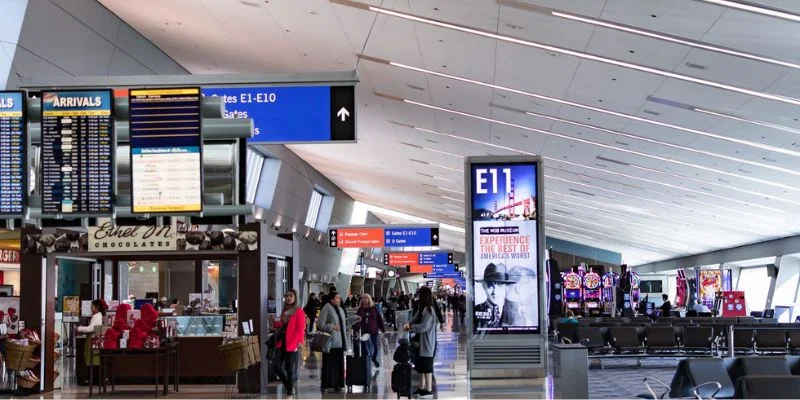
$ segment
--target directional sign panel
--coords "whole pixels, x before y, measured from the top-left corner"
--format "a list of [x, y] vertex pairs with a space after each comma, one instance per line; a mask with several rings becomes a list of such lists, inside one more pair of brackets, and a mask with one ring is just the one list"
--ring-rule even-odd
[[434, 265], [453, 264], [453, 254], [446, 252], [396, 252], [394, 253], [384, 253], [384, 265], [394, 266], [417, 265]]
[[203, 88], [203, 95], [223, 97], [225, 105], [225, 118], [251, 118], [254, 124], [254, 137], [247, 140], [251, 143], [286, 144], [324, 142], [352, 142], [356, 140], [355, 118], [356, 118], [354, 85], [346, 86], [271, 86], [216, 88]]
[[384, 232], [383, 228], [341, 228], [339, 229], [333, 229], [329, 232], [330, 242], [330, 247], [347, 248], [365, 248], [382, 247], [384, 240]]
[[400, 253], [386, 253], [384, 256], [384, 264], [391, 266], [398, 266], [415, 265], [419, 264], [419, 254], [415, 252], [404, 252]]
[[423, 278], [433, 279], [454, 278], [463, 278], [463, 273], [461, 272], [444, 273], [428, 272], [430, 273], [423, 273]]
[[418, 264], [424, 265], [431, 264], [453, 264], [453, 254], [445, 252], [420, 252], [418, 259]]
[[418, 246], [438, 246], [439, 242], [439, 232], [438, 228], [404, 228], [387, 228], [385, 231], [385, 247]]
[[432, 273], [433, 269], [431, 265], [411, 265], [407, 266], [407, 273], [415, 274], [424, 273], [422, 274], [428, 273]]

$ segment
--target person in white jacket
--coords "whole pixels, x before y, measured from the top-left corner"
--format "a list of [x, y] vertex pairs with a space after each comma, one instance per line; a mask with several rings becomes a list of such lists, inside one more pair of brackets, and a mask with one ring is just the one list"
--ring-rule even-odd
[[105, 314], [106, 310], [105, 304], [100, 300], [93, 300], [91, 306], [92, 316], [88, 325], [86, 326], [80, 326], [75, 329], [81, 333], [88, 333], [90, 334], [95, 332], [95, 327], [103, 325], [103, 318]]

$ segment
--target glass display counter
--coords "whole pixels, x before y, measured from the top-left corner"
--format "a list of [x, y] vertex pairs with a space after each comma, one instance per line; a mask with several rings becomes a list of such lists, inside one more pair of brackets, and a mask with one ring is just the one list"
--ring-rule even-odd
[[222, 315], [199, 315], [195, 316], [166, 316], [161, 318], [166, 320], [168, 325], [175, 324], [178, 337], [221, 337], [223, 333], [224, 321]]

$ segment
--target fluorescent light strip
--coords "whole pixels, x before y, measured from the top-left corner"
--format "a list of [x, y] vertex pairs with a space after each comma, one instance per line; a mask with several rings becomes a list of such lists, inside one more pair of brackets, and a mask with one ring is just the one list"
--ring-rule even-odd
[[[710, 132], [690, 128], [623, 113], [555, 98], [508, 87], [474, 80], [457, 76], [411, 66], [399, 63], [388, 61], [387, 63], [392, 66], [463, 82], [505, 91], [530, 97], [597, 112], [628, 119], [640, 122], [708, 137], [728, 139], [725, 136]], [[760, 145], [754, 142], [747, 142], [747, 146], [754, 145]]]
[[436, 106], [418, 102], [406, 99], [402, 99], [403, 102], [430, 109], [441, 111], [503, 125], [556, 137], [618, 151], [637, 155], [662, 161], [699, 169], [706, 171], [739, 178], [756, 182], [789, 190], [800, 191], [800, 188], [797, 188], [779, 183], [733, 173], [675, 160], [670, 158], [657, 156], [649, 154], [612, 146], [605, 144], [577, 138], [566, 135], [546, 131], [521, 125], [498, 120]]
[[790, 133], [795, 134], [800, 134], [800, 130], [794, 129], [793, 128], [775, 124], [763, 121], [755, 120], [750, 120], [743, 118], [738, 117], [731, 115], [719, 113], [695, 107], [692, 109], [697, 112], [733, 120], [746, 123], [779, 130]]
[[[761, 226], [754, 221], [744, 220], [740, 218], [732, 217], [705, 211], [700, 209], [694, 209], [671, 203], [667, 203], [647, 198], [641, 197], [596, 186], [582, 183], [583, 182], [576, 182], [550, 175], [544, 175], [548, 178], [568, 183], [592, 188], [596, 190], [604, 191], [622, 196], [634, 198], [662, 205], [686, 210], [692, 212], [735, 221], [741, 224], [745, 222], [752, 224], [755, 226]], [[762, 231], [752, 231], [768, 236], [772, 234]]]
[[464, 195], [464, 192], [447, 188], [438, 186], [436, 188], [441, 190], [458, 194], [463, 195]]
[[450, 179], [446, 178], [437, 176], [433, 176], [433, 178], [439, 180], [447, 182], [454, 182]]
[[800, 22], [800, 15], [774, 9], [764, 7], [749, 3], [726, 0], [698, 0], [704, 2], [749, 12], [796, 22]]
[[630, 69], [707, 86], [789, 104], [800, 105], [800, 100], [756, 91], [697, 78], [659, 69], [626, 62], [550, 45], [543, 44], [458, 25], [417, 16], [374, 6], [368, 6], [369, 10], [382, 14], [440, 27], [477, 35], [493, 39], [558, 53], [574, 56], [582, 59], [586, 59]]
[[455, 202], [465, 203], [465, 201], [464, 199], [460, 199], [447, 196], [443, 195], [439, 196], [441, 197], [448, 200], [457, 201]]
[[451, 156], [461, 158], [462, 158], [463, 160], [464, 156], [457, 154], [452, 153], [436, 149], [426, 147], [422, 147], [423, 150], [425, 150], [437, 153]]
[[432, 163], [428, 163], [428, 165], [439, 168], [450, 170], [456, 172], [463, 173], [464, 171], [460, 169], [448, 167], [443, 165]]
[[[747, 206], [758, 208], [783, 214], [789, 214], [789, 211], [779, 209], [771, 207], [744, 201], [733, 198], [687, 188], [680, 186], [648, 179], [608, 170], [604, 171], [614, 175], [660, 185], [679, 190], [733, 202]], [[679, 199], [707, 206], [707, 203], [685, 197]], [[669, 194], [656, 191], [642, 187], [642, 190], [665, 196], [669, 196]], [[567, 170], [561, 170], [567, 173], [583, 176], [590, 178], [596, 178], [587, 175]], [[719, 208], [734, 212], [742, 212], [742, 209], [733, 209], [718, 205]], [[603, 169], [586, 166], [580, 166], [584, 168], [603, 171]], [[747, 213], [744, 214], [759, 218], [764, 218], [764, 216]], [[610, 181], [614, 183], [621, 184], [623, 183]], [[557, 162], [561, 160], [552, 159]]]
[[[531, 116], [595, 130], [615, 135], [643, 141], [677, 149], [736, 162], [743, 163], [794, 175], [800, 176], [800, 171], [793, 169], [784, 168], [773, 165], [762, 163], [740, 158], [728, 156], [707, 151], [682, 146], [645, 137], [604, 128], [597, 126], [551, 116], [530, 112], [524, 111], [525, 114]], [[795, 155], [800, 155], [800, 152], [798, 152], [768, 145], [761, 145], [757, 146], [751, 146], [762, 148], [763, 146], [770, 147], [769, 151], [778, 152]], [[729, 138], [718, 135], [723, 140], [737, 142], [740, 139], [732, 140]]]
[[626, 32], [648, 37], [692, 47], [711, 51], [748, 59], [800, 70], [800, 65], [793, 63], [726, 48], [720, 47], [689, 39], [666, 35], [652, 31], [640, 29], [632, 26], [619, 24], [589, 17], [553, 10], [551, 15], [558, 17], [602, 27]]

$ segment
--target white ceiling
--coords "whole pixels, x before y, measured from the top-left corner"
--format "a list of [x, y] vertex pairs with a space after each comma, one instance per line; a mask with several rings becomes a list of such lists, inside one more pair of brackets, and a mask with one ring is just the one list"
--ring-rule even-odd
[[[463, 155], [536, 153], [544, 156], [547, 235], [621, 252], [625, 261], [633, 265], [800, 233], [800, 121], [800, 103], [711, 87], [720, 84], [783, 96], [800, 96], [800, 70], [554, 17], [545, 7], [791, 62], [800, 62], [800, 24], [688, 0], [527, 0], [524, 7], [509, 0], [363, 0], [366, 4], [575, 51], [583, 51], [612, 60], [597, 61], [509, 42], [321, 0], [140, 0], [99, 0], [192, 73], [263, 73], [267, 72], [348, 70], [357, 65], [357, 53], [380, 60], [362, 59], [358, 66], [359, 143], [351, 145], [299, 145], [290, 148], [357, 200], [452, 225], [464, 226], [463, 204], [440, 196], [463, 198]], [[709, 81], [701, 84], [617, 65], [616, 60]], [[480, 82], [466, 82], [386, 64], [381, 59]], [[359, 181], [352, 171], [371, 170], [374, 181]], [[695, 111], [692, 107], [734, 116], [737, 120]], [[457, 250], [463, 249], [462, 235], [448, 241]], [[542, 99], [540, 95], [579, 104], [573, 105]], [[741, 120], [752, 119], [766, 124], [758, 125]], [[630, 114], [639, 120], [614, 113]]]

